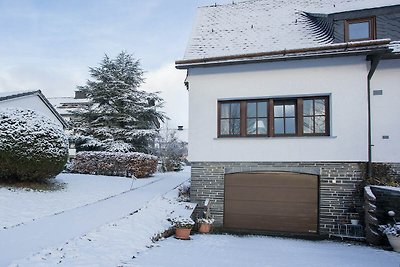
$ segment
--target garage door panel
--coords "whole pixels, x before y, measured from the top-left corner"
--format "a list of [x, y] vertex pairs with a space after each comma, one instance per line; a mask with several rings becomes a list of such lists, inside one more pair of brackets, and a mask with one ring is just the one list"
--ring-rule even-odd
[[[245, 229], [252, 230], [259, 230], [277, 232], [305, 233], [315, 233], [317, 229], [317, 222], [311, 218], [307, 217], [300, 218], [296, 218], [284, 216], [276, 216], [272, 221], [270, 216], [261, 215], [253, 216], [252, 219], [247, 218], [240, 215], [228, 214], [226, 220], [232, 223], [226, 225], [227, 228]], [[277, 221], [281, 222], [278, 224], [275, 222]]]
[[226, 228], [264, 230], [274, 232], [307, 233], [316, 233], [318, 228], [318, 177], [314, 175], [308, 175], [293, 173], [237, 173], [225, 175], [225, 192], [224, 225]]
[[[239, 199], [248, 200], [253, 200], [278, 201], [284, 202], [286, 200], [291, 202], [300, 199], [300, 198], [307, 202], [314, 202], [317, 200], [317, 196], [315, 194], [315, 188], [294, 188], [274, 187], [270, 188], [266, 187], [251, 187], [243, 186], [245, 187], [233, 186], [235, 187], [229, 186], [226, 191], [225, 196], [227, 200], [241, 200]], [[283, 190], [286, 194], [281, 194]]]
[[250, 215], [267, 214], [273, 216], [277, 215], [282, 216], [302, 217], [312, 215], [316, 216], [318, 211], [309, 203], [298, 202], [294, 203], [290, 203], [290, 205], [286, 202], [277, 202], [273, 203], [269, 202], [253, 201], [238, 201], [228, 201], [225, 206], [228, 215], [229, 213], [237, 214]]
[[[318, 181], [314, 175], [295, 174], [285, 173], [237, 173], [233, 174], [229, 174], [229, 185], [234, 186], [242, 186], [257, 187], [261, 186], [274, 187], [293, 187], [299, 188], [306, 187], [304, 188], [314, 187], [318, 185]], [[265, 178], [270, 177], [270, 180]]]

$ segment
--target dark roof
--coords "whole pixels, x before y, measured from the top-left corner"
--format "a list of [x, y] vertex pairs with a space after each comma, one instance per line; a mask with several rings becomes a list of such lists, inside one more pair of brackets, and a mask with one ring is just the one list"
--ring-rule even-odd
[[273, 53], [277, 51], [290, 51], [310, 49], [322, 47], [335, 43], [335, 37], [333, 17], [340, 13], [347, 12], [357, 12], [361, 10], [372, 10], [399, 7], [400, 0], [305, 0], [251, 0], [242, 2], [234, 2], [230, 4], [199, 7], [192, 32], [183, 59], [176, 62], [178, 69], [181, 62], [199, 61], [214, 58], [221, 58], [242, 55], [251, 55], [265, 53]]
[[3, 101], [19, 98], [27, 96], [34, 95], [38, 96], [49, 109], [55, 116], [60, 122], [63, 126], [64, 128], [68, 128], [68, 124], [51, 104], [46, 97], [42, 94], [41, 90], [34, 90], [32, 91], [26, 91], [12, 92], [0, 93], [0, 102]]

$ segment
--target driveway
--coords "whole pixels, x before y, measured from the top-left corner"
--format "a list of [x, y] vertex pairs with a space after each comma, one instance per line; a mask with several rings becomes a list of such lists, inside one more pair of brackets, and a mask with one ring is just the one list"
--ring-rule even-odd
[[188, 173], [182, 172], [181, 174], [169, 173], [158, 175], [159, 179], [153, 179], [148, 183], [142, 186], [115, 196], [90, 204], [70, 210], [65, 211], [55, 215], [42, 218], [12, 228], [0, 230], [0, 266], [6, 266], [14, 260], [26, 257], [35, 252], [40, 251], [46, 248], [60, 245], [74, 238], [82, 236], [90, 231], [108, 223], [113, 222], [129, 214], [137, 211], [144, 206], [151, 200], [166, 193], [188, 179]]
[[249, 266], [254, 267], [258, 266], [271, 267], [339, 267], [400, 267], [400, 253], [386, 251], [362, 245], [356, 245], [338, 242], [326, 241], [309, 241], [285, 238], [248, 236], [242, 237], [227, 235], [193, 235], [192, 240], [184, 241], [170, 238], [157, 244], [158, 246], [147, 251], [135, 259], [134, 266], [142, 267], [165, 266], [183, 267], [192, 266], [223, 266], [236, 267]]

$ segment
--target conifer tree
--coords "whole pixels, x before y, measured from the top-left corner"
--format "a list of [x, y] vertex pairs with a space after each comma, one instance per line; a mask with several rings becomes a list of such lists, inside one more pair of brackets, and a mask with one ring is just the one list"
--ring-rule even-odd
[[89, 100], [89, 104], [84, 108], [75, 113], [76, 120], [75, 127], [77, 150], [98, 150], [128, 152], [132, 151], [145, 152], [151, 151], [151, 146], [161, 121], [164, 121], [165, 117], [164, 113], [160, 111], [164, 103], [163, 99], [159, 96], [159, 92], [153, 93], [139, 89], [144, 82], [143, 71], [138, 60], [133, 58], [133, 56], [123, 51], [114, 59], [110, 59], [106, 54], [101, 62], [99, 67], [90, 67], [89, 70], [91, 78], [82, 86], [78, 86], [78, 90], [83, 91]]

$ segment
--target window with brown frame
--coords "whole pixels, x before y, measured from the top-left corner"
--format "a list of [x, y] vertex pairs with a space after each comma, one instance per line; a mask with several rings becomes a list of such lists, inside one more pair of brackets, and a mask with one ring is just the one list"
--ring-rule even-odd
[[246, 102], [246, 135], [255, 135], [259, 136], [263, 135], [267, 136], [268, 126], [268, 102], [264, 100], [265, 101], [250, 101]]
[[266, 136], [270, 137], [277, 136], [327, 136], [330, 134], [329, 125], [329, 98], [326, 96], [313, 97], [278, 99], [240, 100], [218, 101], [218, 137], [243, 137]]
[[296, 135], [296, 100], [286, 100], [284, 101], [274, 101], [274, 135]]
[[345, 42], [354, 41], [371, 40], [376, 39], [376, 26], [375, 17], [370, 17], [368, 18], [363, 18], [357, 19], [345, 20]]
[[219, 135], [222, 136], [240, 136], [241, 132], [241, 121], [240, 102], [236, 101], [232, 102], [224, 102], [219, 104], [219, 118], [220, 116], [219, 123]]

